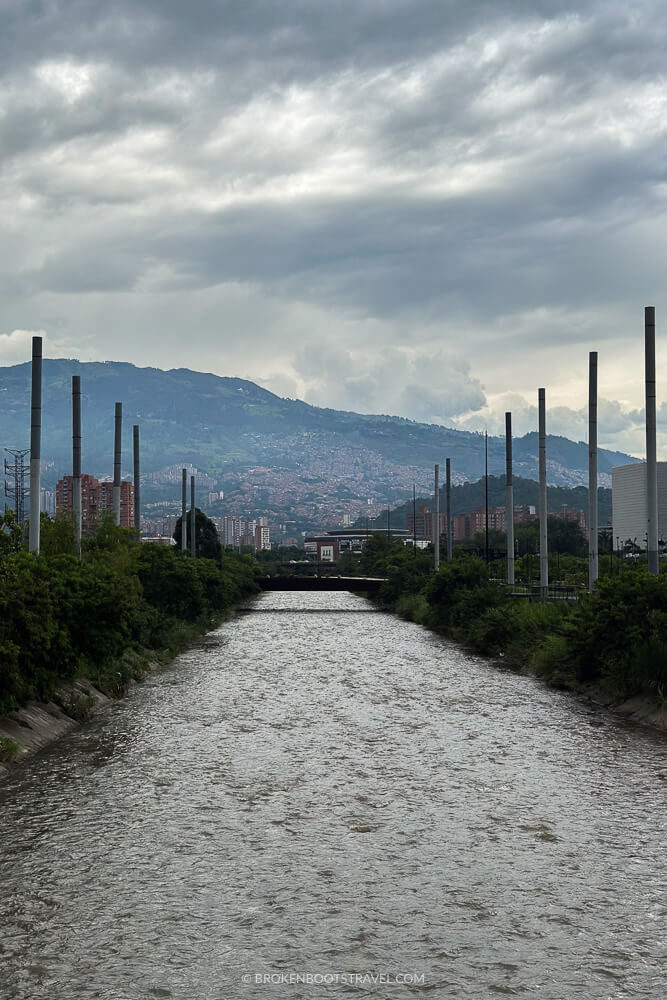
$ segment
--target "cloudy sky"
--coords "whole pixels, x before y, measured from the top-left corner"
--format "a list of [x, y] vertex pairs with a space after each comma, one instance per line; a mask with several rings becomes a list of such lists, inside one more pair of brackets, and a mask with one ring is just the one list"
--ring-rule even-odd
[[[31, 331], [44, 333], [46, 355], [195, 369], [250, 378], [276, 392], [339, 408], [393, 413], [463, 428], [501, 430], [502, 413], [511, 408], [517, 433], [534, 429], [537, 386], [547, 387], [548, 431], [584, 440], [589, 350], [599, 350], [602, 442], [638, 455], [643, 452], [643, 308], [657, 306], [659, 403], [667, 397], [667, 318], [665, 248], [667, 240], [667, 6], [663, 0], [578, 0], [175, 0], [0, 0], [0, 365], [27, 361]], [[664, 405], [660, 454], [667, 458], [667, 409]]]

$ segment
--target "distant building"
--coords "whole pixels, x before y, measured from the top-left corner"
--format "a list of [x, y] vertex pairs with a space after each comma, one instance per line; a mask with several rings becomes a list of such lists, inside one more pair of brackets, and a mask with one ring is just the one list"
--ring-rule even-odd
[[[121, 482], [120, 487], [120, 527], [134, 527], [134, 485], [130, 482]], [[99, 484], [99, 507], [100, 511], [108, 511], [113, 513], [113, 482], [103, 482]]]
[[303, 544], [305, 556], [313, 560], [317, 559], [322, 546], [330, 545], [333, 539], [337, 544], [337, 551], [334, 562], [346, 552], [357, 554], [362, 552], [364, 544], [370, 536], [375, 535], [385, 536], [389, 534], [392, 539], [400, 539], [406, 544], [412, 544], [412, 536], [402, 529], [393, 529], [388, 533], [386, 528], [374, 528], [367, 529], [354, 529], [350, 528], [334, 529], [314, 535], [305, 535]]
[[56, 495], [55, 491], [44, 489], [40, 489], [40, 510], [50, 516], [55, 516], [56, 510]]
[[322, 537], [317, 539], [316, 546], [316, 556], [318, 562], [326, 562], [333, 563], [338, 561], [340, 553], [339, 540], [335, 538]]
[[263, 525], [257, 524], [255, 528], [255, 533], [254, 546], [256, 550], [270, 550], [271, 546], [269, 534], [269, 529], [268, 525]]
[[[417, 540], [426, 541], [433, 541], [433, 525], [434, 515], [428, 506], [421, 506], [417, 508], [415, 516], [412, 512], [408, 512], [406, 516], [406, 530], [409, 537], [413, 539], [416, 535]], [[439, 513], [439, 535], [446, 534], [446, 514]]]
[[537, 508], [533, 505], [514, 505], [514, 522], [517, 523], [530, 522], [538, 519]]
[[471, 515], [463, 513], [452, 517], [452, 541], [462, 541], [470, 538], [473, 533], [471, 530]]
[[[102, 512], [107, 510], [113, 513], [113, 484], [109, 482], [100, 483], [96, 478], [86, 474], [81, 475], [81, 499], [82, 535], [93, 535]], [[130, 482], [122, 482], [121, 487], [121, 510], [120, 525], [124, 527], [134, 527], [134, 485]], [[56, 485], [56, 512], [73, 510], [73, 476], [64, 476]]]
[[266, 516], [253, 519], [247, 519], [234, 516], [224, 516], [211, 518], [215, 525], [221, 544], [225, 547], [239, 548], [245, 546], [258, 550], [266, 550], [271, 548], [268, 522]]
[[[622, 547], [626, 541], [634, 541], [642, 549], [646, 549], [647, 521], [648, 514], [647, 504], [646, 463], [634, 463], [612, 468], [612, 530], [614, 543]], [[667, 538], [667, 462], [657, 462], [658, 499], [658, 535], [661, 540]]]
[[[471, 512], [455, 515], [452, 519], [452, 541], [463, 541], [469, 539], [474, 535], [486, 531], [486, 508], [482, 506]], [[488, 515], [489, 530], [506, 531], [506, 513], [504, 507], [489, 508]], [[530, 505], [516, 505], [514, 509], [514, 524], [537, 520], [536, 508]]]
[[[86, 473], [81, 475], [81, 501], [82, 535], [93, 535], [98, 519], [99, 499], [99, 481]], [[73, 511], [73, 476], [66, 476], [57, 482], [56, 491], [56, 515], [62, 511]]]

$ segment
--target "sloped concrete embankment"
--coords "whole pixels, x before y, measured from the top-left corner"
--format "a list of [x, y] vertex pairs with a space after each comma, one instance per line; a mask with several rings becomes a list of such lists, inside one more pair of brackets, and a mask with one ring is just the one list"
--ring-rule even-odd
[[56, 693], [55, 700], [45, 703], [31, 703], [0, 718], [0, 777], [27, 756], [57, 739], [95, 712], [103, 704], [107, 703], [110, 699], [86, 680], [79, 680]]

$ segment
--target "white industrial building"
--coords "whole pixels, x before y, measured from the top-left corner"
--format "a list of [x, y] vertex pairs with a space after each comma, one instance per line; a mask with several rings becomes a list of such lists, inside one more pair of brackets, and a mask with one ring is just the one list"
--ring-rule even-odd
[[[642, 549], [646, 549], [647, 519], [647, 504], [646, 463], [641, 462], [612, 468], [612, 525], [614, 544], [622, 546], [628, 540], [635, 541]], [[667, 462], [657, 462], [658, 503], [658, 538], [667, 540]]]

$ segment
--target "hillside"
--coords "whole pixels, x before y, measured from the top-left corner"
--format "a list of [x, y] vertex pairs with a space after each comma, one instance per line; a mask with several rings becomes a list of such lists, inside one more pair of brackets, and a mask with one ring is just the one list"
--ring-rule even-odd
[[[123, 401], [124, 431], [123, 472], [128, 478], [131, 471], [131, 425], [141, 426], [142, 471], [147, 474], [167, 466], [191, 464], [210, 477], [205, 485], [226, 489], [227, 500], [243, 512], [263, 511], [278, 518], [296, 510], [296, 518], [315, 524], [344, 512], [358, 516], [362, 503], [372, 507], [407, 498], [414, 482], [422, 492], [430, 487], [433, 464], [450, 457], [454, 484], [479, 479], [483, 471], [483, 435], [419, 423], [395, 416], [367, 415], [315, 407], [301, 401], [281, 398], [249, 381], [180, 369], [165, 371], [116, 362], [93, 363], [45, 359], [43, 377], [44, 400], [42, 454], [45, 464], [45, 484], [50, 485], [71, 469], [71, 375], [82, 377], [83, 469], [99, 477], [111, 475], [113, 450], [113, 414], [115, 400]], [[29, 446], [30, 363], [15, 366], [0, 368], [1, 446], [16, 448]], [[574, 486], [587, 482], [587, 445], [550, 435], [547, 444], [549, 481], [557, 485]], [[514, 440], [515, 473], [528, 479], [537, 477], [537, 436], [535, 432]], [[611, 466], [634, 461], [627, 455], [602, 451], [599, 459], [600, 483], [608, 485]], [[489, 473], [504, 473], [504, 439], [489, 437]], [[174, 485], [151, 485], [143, 497], [146, 502], [173, 501]]]

